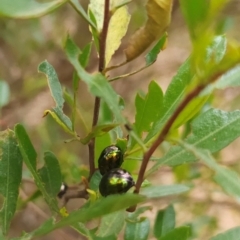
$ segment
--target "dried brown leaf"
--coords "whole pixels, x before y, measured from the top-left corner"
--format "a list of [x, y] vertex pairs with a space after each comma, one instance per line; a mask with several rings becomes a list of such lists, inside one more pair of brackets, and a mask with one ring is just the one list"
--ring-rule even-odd
[[167, 28], [170, 22], [171, 18], [172, 0], [148, 0], [146, 7], [148, 19], [145, 25], [141, 28], [130, 38], [128, 46], [125, 50], [125, 53], [127, 61], [130, 61], [138, 56], [148, 48], [154, 41], [158, 39], [163, 35]]

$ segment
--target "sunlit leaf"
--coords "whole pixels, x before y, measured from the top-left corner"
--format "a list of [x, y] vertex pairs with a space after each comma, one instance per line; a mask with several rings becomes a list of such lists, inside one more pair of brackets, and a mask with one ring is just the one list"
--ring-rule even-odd
[[106, 67], [110, 61], [112, 56], [119, 47], [121, 43], [121, 39], [125, 36], [128, 26], [130, 19], [130, 14], [128, 13], [127, 6], [123, 6], [123, 7], [117, 9], [114, 13], [110, 20], [109, 24], [107, 37], [106, 42], [105, 65], [106, 63]]

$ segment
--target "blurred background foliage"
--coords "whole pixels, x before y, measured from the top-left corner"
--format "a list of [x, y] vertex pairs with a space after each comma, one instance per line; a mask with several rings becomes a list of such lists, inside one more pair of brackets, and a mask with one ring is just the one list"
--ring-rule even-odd
[[[71, 89], [71, 84], [73, 68], [68, 62], [62, 49], [62, 43], [68, 33], [72, 36], [77, 44], [82, 48], [91, 41], [91, 36], [86, 22], [74, 11], [70, 5], [66, 4], [52, 13], [37, 19], [20, 20], [4, 18], [0, 18], [0, 129], [12, 128], [18, 122], [23, 123], [26, 127], [38, 153], [38, 163], [42, 166], [43, 152], [49, 150], [55, 153], [59, 160], [65, 181], [72, 184], [80, 182], [81, 176], [87, 176], [87, 164], [88, 154], [87, 147], [75, 142], [64, 144], [64, 140], [69, 138], [50, 117], [42, 118], [44, 110], [51, 108], [54, 104], [48, 89], [45, 76], [37, 72], [38, 64], [46, 59], [53, 65], [62, 84], [67, 89]], [[175, 182], [190, 183], [195, 186], [190, 193], [176, 200], [177, 221], [183, 224], [187, 221], [193, 225], [193, 230], [200, 237], [197, 239], [205, 239], [214, 234], [240, 224], [240, 217], [238, 213], [240, 207], [222, 192], [217, 190], [220, 188], [208, 179], [212, 172], [199, 163], [191, 165], [185, 165], [173, 168], [164, 167], [153, 176], [152, 182], [167, 184]], [[169, 37], [167, 48], [160, 54], [156, 63], [145, 71], [135, 75], [113, 83], [113, 87], [124, 99], [126, 104], [124, 113], [131, 122], [134, 118], [134, 99], [137, 92], [142, 91], [146, 92], [147, 86], [152, 79], [156, 80], [165, 92], [168, 84], [178, 68], [189, 55], [191, 47], [188, 32], [179, 8], [178, 0], [174, 3], [172, 22], [168, 32]], [[122, 51], [126, 45], [128, 37], [145, 22], [144, 0], [135, 0], [128, 6], [132, 16], [129, 30], [123, 40], [121, 49], [117, 51], [112, 63], [120, 62], [123, 57]], [[36, 211], [32, 211], [30, 205], [24, 210], [17, 214], [13, 223], [11, 236], [16, 236], [23, 230], [28, 231], [37, 227], [43, 216]], [[240, 91], [236, 89], [216, 90], [211, 100], [212, 106], [226, 110], [239, 109]], [[240, 41], [240, 0], [235, 0], [230, 3], [222, 14], [228, 18], [226, 27], [228, 36]], [[240, 171], [240, 155], [238, 151], [240, 140], [236, 140], [229, 146], [216, 156], [219, 161]], [[91, 122], [94, 98], [88, 92], [84, 83], [80, 82], [79, 106], [81, 114], [87, 123]], [[28, 171], [25, 171], [20, 197], [26, 200], [35, 190], [33, 184], [27, 180], [30, 176]], [[144, 63], [144, 59], [140, 57], [124, 67], [114, 70], [111, 75], [123, 74], [134, 70]], [[87, 70], [92, 73], [97, 70], [98, 61], [95, 49], [93, 49], [89, 66]], [[153, 211], [167, 205], [169, 199], [152, 201]], [[77, 208], [83, 200], [72, 200], [68, 205], [69, 209]], [[77, 132], [84, 134], [80, 119], [78, 119]], [[47, 211], [44, 203], [36, 199], [37, 205]], [[64, 111], [70, 115], [70, 109], [66, 102]], [[43, 239], [55, 239], [55, 232]], [[82, 4], [86, 9], [88, 1], [84, 0]], [[189, 210], [181, 212], [187, 205]], [[154, 216], [153, 212], [149, 212], [149, 217]], [[24, 202], [20, 202], [20, 206], [24, 206]], [[75, 236], [72, 231], [69, 236]]]

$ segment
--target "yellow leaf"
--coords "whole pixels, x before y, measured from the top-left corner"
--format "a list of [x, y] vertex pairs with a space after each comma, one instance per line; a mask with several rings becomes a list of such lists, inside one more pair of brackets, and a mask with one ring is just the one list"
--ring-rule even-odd
[[130, 61], [138, 56], [150, 46], [153, 42], [161, 37], [164, 33], [170, 22], [171, 18], [172, 0], [148, 0], [146, 7], [148, 19], [145, 25], [141, 28], [130, 38], [128, 46], [125, 50], [125, 54], [128, 62]]
[[[90, 0], [90, 2], [89, 7], [94, 15], [95, 18], [97, 23], [97, 28], [99, 34], [102, 30], [103, 25], [104, 13], [105, 1], [103, 0]], [[110, 12], [114, 13], [119, 7], [120, 6], [124, 5], [124, 4], [128, 3], [128, 1], [122, 0], [111, 0], [110, 3]]]
[[106, 46], [105, 61], [106, 67], [110, 61], [112, 56], [119, 47], [120, 46], [122, 37], [125, 36], [128, 26], [130, 20], [130, 16], [127, 9], [127, 6], [122, 6], [124, 7], [119, 8], [115, 11], [113, 16], [111, 18], [109, 25], [109, 30], [107, 35]]

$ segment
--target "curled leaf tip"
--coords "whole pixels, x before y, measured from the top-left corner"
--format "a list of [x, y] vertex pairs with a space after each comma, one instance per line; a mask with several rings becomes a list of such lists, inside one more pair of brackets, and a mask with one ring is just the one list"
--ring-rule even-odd
[[165, 32], [171, 20], [172, 0], [148, 0], [146, 7], [148, 20], [145, 25], [141, 28], [130, 38], [128, 46], [124, 51], [128, 62], [139, 56], [142, 53], [156, 40], [160, 38]]

